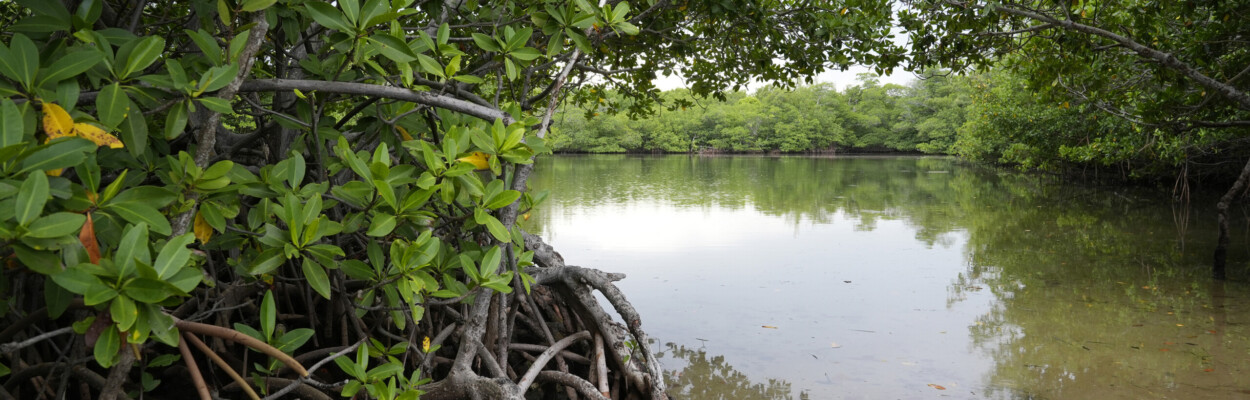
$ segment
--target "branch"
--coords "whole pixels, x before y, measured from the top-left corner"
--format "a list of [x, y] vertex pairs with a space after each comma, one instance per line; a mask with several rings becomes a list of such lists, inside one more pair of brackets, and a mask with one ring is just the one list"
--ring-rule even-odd
[[[301, 385], [311, 382], [311, 377], [305, 376], [293, 381], [280, 390], [266, 397], [264, 400], [276, 399], [294, 390]], [[354, 344], [326, 357], [312, 366], [312, 370], [317, 370], [330, 361], [335, 359], [355, 350], [365, 341], [362, 339]]]
[[7, 353], [21, 349], [56, 336], [71, 332], [73, 331], [72, 327], [66, 327], [51, 331], [46, 332], [21, 342], [11, 343], [0, 345], [0, 353]]
[[509, 114], [500, 110], [444, 95], [415, 91], [400, 87], [383, 85], [348, 82], [292, 79], [267, 79], [263, 80], [250, 80], [242, 83], [239, 92], [274, 92], [299, 90], [303, 92], [319, 91], [329, 93], [387, 98], [411, 102], [462, 113], [488, 121], [502, 119], [505, 125], [515, 121]]
[[221, 368], [237, 383], [241, 386], [250, 399], [255, 400], [260, 400], [258, 395], [247, 381], [243, 378], [228, 364], [197, 337], [189, 332], [183, 332], [183, 336], [198, 349], [207, 356], [220, 368]]
[[564, 338], [554, 344], [538, 356], [538, 357], [518, 383], [518, 387], [527, 388], [533, 383], [537, 376], [545, 366], [556, 354], [576, 341], [591, 338], [590, 331], [582, 331]]
[[[1040, 13], [1006, 7], [1000, 7], [995, 9], [1008, 14], [1028, 18], [1114, 41], [1135, 52], [1142, 57], [1156, 62], [1163, 66], [1170, 68], [1195, 81], [1200, 85], [1228, 97], [1245, 109], [1250, 109], [1250, 95], [1229, 84], [1214, 79], [1200, 72], [1171, 54], [1141, 44], [1130, 38], [1096, 27], [1075, 22], [1071, 20], [1061, 19]], [[953, 2], [950, 4], [967, 5]]]
[[565, 386], [573, 388], [588, 398], [598, 400], [606, 400], [609, 398], [597, 391], [593, 385], [584, 379], [570, 373], [549, 370], [538, 373], [538, 378], [545, 381], [555, 382]]
[[189, 349], [183, 336], [190, 335], [190, 333], [184, 332], [179, 338], [178, 348], [187, 367], [192, 378], [192, 381], [197, 392], [202, 400], [211, 400], [212, 396], [209, 394], [207, 386], [199, 369], [196, 362]]
[[259, 351], [280, 361], [292, 369], [301, 377], [308, 376], [308, 372], [299, 362], [280, 350], [252, 337], [232, 329], [183, 320], [175, 320], [175, 326], [181, 330], [216, 337], [237, 343]]

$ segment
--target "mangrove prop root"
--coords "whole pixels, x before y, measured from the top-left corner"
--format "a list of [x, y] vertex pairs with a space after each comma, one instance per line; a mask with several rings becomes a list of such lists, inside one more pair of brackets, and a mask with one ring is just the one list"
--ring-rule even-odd
[[216, 337], [243, 345], [261, 352], [278, 360], [293, 370], [301, 377], [308, 375], [308, 371], [295, 359], [278, 349], [243, 333], [232, 329], [217, 326], [182, 320], [175, 320], [175, 326], [181, 330]]
[[218, 367], [222, 369], [230, 376], [232, 380], [240, 385], [251, 400], [260, 400], [260, 398], [243, 377], [242, 377], [219, 356], [213, 351], [197, 337], [189, 332], [183, 332], [186, 341], [191, 343], [214, 362]]
[[201, 372], [183, 336], [188, 335], [188, 333], [179, 336], [178, 348], [187, 367], [197, 392], [202, 400], [212, 400]]

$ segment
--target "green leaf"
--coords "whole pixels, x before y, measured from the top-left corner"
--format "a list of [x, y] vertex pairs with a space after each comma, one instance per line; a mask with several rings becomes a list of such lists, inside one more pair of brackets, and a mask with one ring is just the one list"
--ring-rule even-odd
[[490, 277], [496, 274], [501, 261], [501, 257], [500, 248], [497, 246], [492, 246], [483, 256], [479, 269], [480, 271], [479, 276], [484, 277]]
[[58, 285], [68, 291], [79, 294], [87, 294], [94, 286], [106, 286], [98, 277], [76, 267], [71, 267], [51, 276], [52, 280]]
[[95, 359], [102, 367], [107, 368], [111, 367], [116, 361], [121, 344], [117, 329], [108, 325], [98, 337], [94, 347], [93, 354]]
[[445, 77], [445, 71], [434, 58], [421, 54], [417, 54], [417, 59], [422, 70], [427, 73], [441, 77]]
[[324, 268], [318, 263], [306, 257], [301, 267], [304, 275], [310, 286], [318, 293], [327, 299], [331, 299], [331, 291], [329, 279]]
[[148, 320], [152, 336], [163, 343], [172, 346], [177, 346], [179, 333], [175, 326], [172, 317], [161, 311], [160, 307], [153, 305], [144, 305], [142, 308]]
[[370, 236], [381, 237], [390, 234], [396, 226], [396, 217], [393, 215], [378, 213], [374, 217], [366, 234]]
[[133, 73], [145, 69], [153, 63], [161, 54], [164, 50], [165, 46], [165, 41], [161, 36], [153, 35], [140, 40], [131, 51], [125, 62], [124, 67], [117, 77], [124, 79]]
[[0, 363], [0, 377], [8, 376], [11, 372], [10, 368], [6, 366], [2, 363]]
[[46, 279], [44, 283], [44, 294], [48, 315], [52, 319], [57, 319], [67, 310], [74, 297], [73, 293], [66, 290], [58, 284], [53, 279]]
[[287, 260], [281, 248], [269, 248], [262, 252], [253, 259], [253, 263], [248, 269], [248, 273], [255, 275], [259, 275], [268, 273], [279, 267], [282, 263]]
[[538, 58], [542, 55], [539, 51], [533, 48], [528, 47], [524, 47], [513, 51], [508, 54], [515, 58], [519, 60], [528, 62]]
[[0, 148], [8, 147], [19, 143], [24, 140], [24, 123], [21, 111], [12, 100], [6, 97], [0, 100]]
[[473, 33], [472, 38], [476, 45], [480, 48], [486, 51], [493, 52], [499, 52], [500, 49], [496, 40], [490, 36], [484, 34], [478, 33]]
[[0, 44], [0, 73], [28, 88], [32, 88], [39, 64], [39, 56], [38, 49], [28, 37], [20, 33], [14, 33], [8, 48]]
[[188, 116], [188, 102], [182, 102], [171, 107], [167, 115], [165, 125], [165, 140], [173, 140], [180, 136], [184, 131], [187, 124]]
[[86, 152], [95, 150], [98, 146], [93, 142], [79, 138], [69, 138], [56, 140], [31, 154], [23, 161], [22, 168], [17, 174], [32, 171], [46, 171], [74, 166], [84, 161]]
[[338, 31], [350, 33], [356, 30], [348, 23], [343, 14], [336, 8], [328, 3], [317, 1], [305, 2], [305, 9], [312, 18], [319, 24], [327, 28]]
[[136, 262], [147, 264], [151, 264], [151, 257], [150, 250], [148, 246], [148, 224], [144, 223], [140, 223], [133, 225], [129, 225], [122, 231], [122, 238], [118, 245], [117, 252], [113, 255], [114, 262], [118, 269], [121, 276], [129, 276], [135, 269]]
[[230, 101], [216, 97], [202, 97], [195, 100], [200, 103], [200, 104], [213, 111], [223, 114], [234, 114]]
[[242, 11], [247, 12], [253, 12], [265, 9], [273, 5], [277, 0], [247, 0], [243, 2]]
[[185, 247], [195, 239], [191, 232], [169, 239], [158, 254], [153, 266], [161, 279], [167, 279], [172, 276], [187, 264], [191, 255], [191, 250]]
[[93, 306], [107, 302], [115, 298], [118, 294], [114, 288], [102, 283], [87, 288], [87, 292], [84, 295], [84, 304], [88, 306]]
[[193, 290], [203, 281], [204, 276], [202, 272], [196, 268], [182, 268], [170, 278], [165, 281], [182, 292], [183, 295], [189, 293]]
[[298, 328], [282, 335], [282, 337], [277, 341], [279, 342], [278, 349], [284, 353], [291, 354], [309, 340], [315, 332], [311, 329], [307, 328]]
[[148, 278], [137, 278], [127, 283], [122, 289], [123, 294], [133, 299], [142, 303], [153, 304], [161, 302], [168, 298], [174, 294], [166, 283]]
[[33, 221], [40, 215], [49, 197], [49, 183], [46, 175], [42, 173], [32, 173], [27, 176], [20, 188], [16, 198], [14, 216], [16, 217], [18, 224], [24, 226]]
[[40, 73], [37, 86], [41, 86], [46, 83], [55, 83], [65, 79], [76, 77], [94, 66], [104, 58], [100, 52], [92, 50], [83, 50], [68, 53], [58, 59]]
[[478, 223], [486, 226], [491, 234], [498, 240], [505, 243], [510, 241], [510, 233], [497, 218], [478, 207], [475, 211], [475, 219]]
[[490, 209], [499, 209], [511, 204], [521, 197], [521, 192], [514, 190], [505, 190], [489, 200], [485, 206]]
[[266, 342], [271, 342], [276, 322], [277, 314], [276, 306], [273, 295], [272, 290], [268, 290], [263, 298], [260, 310], [260, 321], [263, 334]]
[[111, 302], [109, 310], [113, 320], [121, 330], [126, 331], [130, 329], [134, 324], [138, 316], [138, 311], [133, 300], [124, 296], [118, 296]]
[[385, 33], [379, 33], [369, 37], [370, 41], [374, 43], [382, 55], [398, 63], [407, 63], [417, 59], [417, 55], [403, 40]]
[[396, 209], [397, 203], [396, 196], [393, 189], [387, 181], [383, 180], [376, 180], [375, 178], [372, 182], [378, 193], [383, 199], [392, 209]]
[[214, 65], [218, 65], [222, 63], [222, 49], [214, 37], [210, 34], [202, 29], [195, 31], [188, 30], [183, 31], [188, 35], [201, 51]]
[[104, 87], [99, 93], [96, 100], [97, 111], [99, 115], [101, 123], [110, 128], [117, 127], [122, 120], [126, 118], [131, 102], [117, 82]]
[[504, 58], [505, 66], [505, 72], [507, 77], [509, 81], [514, 81], [519, 77], [519, 72], [517, 67], [511, 58]]
[[57, 30], [61, 30], [69, 28], [72, 22], [72, 18], [70, 13], [62, 3], [56, 1], [36, 0], [17, 0], [17, 3], [33, 11], [35, 15], [47, 16], [58, 22]]
[[342, 7], [343, 13], [349, 22], [353, 24], [357, 23], [360, 10], [359, 0], [338, 0], [338, 4]]
[[200, 82], [200, 88], [196, 90], [198, 93], [211, 92], [216, 91], [230, 84], [238, 75], [238, 63], [231, 63], [226, 65], [211, 68], [202, 75]]
[[[138, 158], [147, 151], [148, 137], [149, 133], [145, 116], [140, 112], [127, 115], [121, 128], [121, 138], [126, 148], [131, 155]], [[139, 110], [139, 106], [132, 100], [128, 102], [130, 110]]]
[[115, 214], [120, 217], [135, 224], [144, 223], [149, 227], [151, 231], [164, 235], [170, 235], [172, 231], [169, 220], [155, 208], [138, 200], [130, 201], [110, 203], [102, 207], [103, 210]]
[[27, 236], [35, 238], [57, 238], [69, 235], [75, 233], [81, 229], [86, 220], [86, 216], [82, 214], [71, 213], [67, 212], [59, 212], [38, 218], [31, 223], [27, 230]]

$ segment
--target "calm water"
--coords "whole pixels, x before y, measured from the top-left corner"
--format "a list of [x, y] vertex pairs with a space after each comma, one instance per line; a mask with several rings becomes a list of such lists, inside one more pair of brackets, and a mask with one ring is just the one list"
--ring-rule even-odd
[[[672, 394], [679, 399], [792, 399], [983, 398], [1026, 399], [1250, 398], [1250, 313], [1245, 232], [1238, 232], [1231, 254], [1233, 282], [1219, 286], [1208, 280], [1214, 217], [1199, 206], [1188, 212], [1151, 193], [1066, 186], [1035, 177], [968, 166], [949, 158], [804, 158], [649, 156], [561, 156], [542, 160], [531, 186], [552, 191], [550, 200], [533, 213], [527, 228], [541, 234], [572, 264], [628, 274], [619, 284], [640, 311], [667, 373]], [[1238, 209], [1233, 221], [1245, 221], [1246, 213]]]

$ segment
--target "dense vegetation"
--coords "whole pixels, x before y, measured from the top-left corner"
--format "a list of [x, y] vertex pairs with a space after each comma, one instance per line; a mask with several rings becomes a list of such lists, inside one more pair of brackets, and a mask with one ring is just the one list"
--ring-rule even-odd
[[[1069, 3], [830, 1], [574, 1], [256, 0], [20, 0], [0, 2], [0, 255], [6, 264], [0, 283], [0, 399], [33, 397], [153, 398], [280, 395], [294, 391], [304, 398], [359, 395], [375, 398], [522, 398], [527, 392], [664, 397], [664, 386], [636, 315], [605, 273], [564, 265], [555, 253], [515, 227], [516, 218], [543, 199], [527, 190], [526, 179], [561, 98], [579, 106], [603, 104], [638, 115], [663, 102], [701, 117], [671, 119], [673, 127], [576, 145], [587, 150], [821, 151], [842, 145], [942, 152], [962, 148], [954, 127], [987, 120], [967, 138], [968, 154], [1045, 166], [1066, 160], [1192, 166], [1196, 156], [1216, 155], [1204, 162], [1236, 161], [1248, 125], [1246, 1]], [[794, 92], [768, 89], [749, 97], [719, 92], [755, 81], [796, 82], [854, 63], [923, 69], [997, 65], [1011, 71], [964, 90], [939, 79], [909, 89], [865, 83], [840, 93], [813, 85]], [[666, 100], [650, 82], [664, 73], [681, 73], [692, 91]], [[605, 294], [628, 326], [615, 326], [590, 291]], [[897, 21], [912, 35], [910, 54], [889, 39]], [[1220, 207], [1222, 211], [1250, 178], [1248, 163]], [[693, 98], [725, 99], [726, 109], [696, 107]], [[969, 94], [983, 106], [947, 114]], [[1054, 136], [1018, 124], [1032, 115]], [[837, 113], [815, 113], [809, 107], [836, 107]], [[1032, 101], [1017, 86], [1040, 94]]]
[[694, 98], [689, 90], [677, 89], [661, 94], [667, 103], [680, 106], [643, 116], [618, 112], [629, 107], [613, 93], [605, 93], [582, 109], [566, 109], [556, 120], [549, 144], [556, 151], [579, 152], [827, 152], [851, 150], [917, 151], [931, 153], [946, 153], [951, 151], [959, 127], [963, 125], [971, 91], [966, 78], [935, 75], [906, 87], [894, 84], [879, 84], [877, 79], [865, 74], [857, 85], [839, 91], [831, 84], [806, 85], [791, 89], [768, 86], [748, 94], [740, 91], [727, 94], [724, 100]]
[[[903, 50], [884, 39], [891, 28], [891, 8], [881, 0], [849, 17], [829, 3], [617, 1], [601, 4], [586, 1], [246, 0], [16, 0], [0, 4], [0, 298], [0, 400], [19, 398], [357, 398], [397, 399], [569, 397], [665, 399], [665, 386], [639, 317], [612, 282], [621, 276], [564, 264], [557, 253], [514, 223], [544, 198], [526, 187], [535, 155], [547, 152], [543, 139], [559, 101], [593, 102], [585, 87], [621, 93], [638, 112], [652, 105], [656, 75], [680, 70], [702, 96], [758, 79], [790, 81], [854, 62], [899, 64]], [[601, 307], [596, 291], [611, 301]]]

